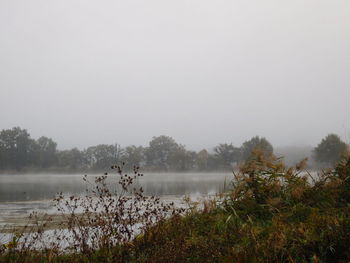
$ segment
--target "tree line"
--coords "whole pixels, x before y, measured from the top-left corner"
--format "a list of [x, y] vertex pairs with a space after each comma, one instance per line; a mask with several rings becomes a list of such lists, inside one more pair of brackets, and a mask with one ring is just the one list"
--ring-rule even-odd
[[[198, 152], [187, 150], [185, 146], [178, 143], [171, 137], [163, 135], [152, 138], [147, 147], [137, 146], [134, 145], [123, 148], [118, 144], [106, 145], [108, 144], [101, 144], [81, 150], [74, 148], [67, 150], [57, 150], [57, 143], [50, 138], [43, 136], [35, 140], [30, 135], [27, 130], [19, 127], [15, 127], [11, 129], [5, 129], [0, 131], [0, 170], [5, 171], [11, 170], [38, 169], [47, 169], [67, 171], [101, 171], [107, 169], [111, 164], [120, 163], [125, 163], [125, 169], [131, 170], [134, 165], [142, 167], [143, 170], [158, 171], [199, 171], [230, 170], [235, 165], [249, 159], [254, 149], [258, 149], [267, 155], [273, 154], [273, 146], [268, 140], [262, 137], [256, 136], [246, 141], [239, 147], [227, 143], [219, 144], [210, 151], [204, 149]], [[314, 153], [315, 159], [320, 162], [333, 164], [348, 147], [348, 145], [340, 140], [339, 136], [334, 134], [330, 134], [315, 148]]]

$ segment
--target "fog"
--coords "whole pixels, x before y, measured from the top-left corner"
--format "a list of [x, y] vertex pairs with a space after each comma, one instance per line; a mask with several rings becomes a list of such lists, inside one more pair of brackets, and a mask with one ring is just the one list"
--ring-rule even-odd
[[[71, 195], [85, 195], [88, 188], [91, 192], [91, 185], [83, 181], [83, 176], [76, 174], [44, 174], [34, 174], [0, 175], [1, 184], [0, 185], [0, 203], [5, 202], [15, 202], [46, 200], [52, 201], [58, 192], [63, 192], [66, 196]], [[214, 194], [219, 192], [231, 185], [232, 176], [232, 172], [213, 173], [149, 173], [143, 177], [138, 179], [133, 186], [138, 187], [142, 186], [145, 195], [149, 196], [151, 195], [164, 196], [203, 195]], [[119, 193], [121, 188], [118, 184], [119, 177], [114, 174], [110, 174], [107, 179], [110, 190], [114, 192], [117, 184]], [[93, 184], [95, 179], [98, 175], [88, 175], [87, 180]]]
[[133, 0], [127, 1], [113, 0], [62, 0], [58, 1], [40, 0], [1, 0], [0, 5], [0, 129], [20, 126], [27, 129], [34, 138], [43, 135], [54, 138], [60, 149], [118, 142], [122, 145], [146, 145], [153, 136], [164, 134], [171, 136], [190, 149], [198, 150], [211, 147], [223, 142], [232, 142], [235, 146], [256, 135], [264, 136], [276, 146], [297, 145], [316, 145], [327, 133], [336, 132], [345, 140], [349, 139], [350, 85], [350, 1], [300, 0], [291, 1], [269, 0], [220, 0], [216, 1], [202, 0]]

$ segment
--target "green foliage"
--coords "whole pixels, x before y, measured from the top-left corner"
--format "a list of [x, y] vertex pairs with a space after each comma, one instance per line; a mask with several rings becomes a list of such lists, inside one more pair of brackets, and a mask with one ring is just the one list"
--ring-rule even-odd
[[255, 152], [248, 162], [242, 166], [240, 172], [235, 174], [231, 189], [202, 210], [191, 210], [187, 216], [173, 218], [154, 227], [134, 242], [138, 262], [318, 262], [348, 262], [350, 258], [350, 224], [350, 178], [350, 158], [342, 160], [333, 171], [326, 172], [315, 176], [301, 171], [306, 163], [306, 159], [294, 168], [285, 167], [281, 161], [272, 156], [267, 158], [262, 152]]
[[43, 136], [37, 140], [38, 150], [38, 157], [40, 165], [43, 168], [47, 168], [56, 164], [56, 160], [57, 148], [56, 150], [57, 144], [53, 140], [47, 137]]
[[159, 167], [159, 169], [166, 171], [170, 169], [173, 164], [174, 159], [177, 152], [182, 151], [184, 147], [176, 143], [174, 139], [170, 137], [162, 135], [162, 136], [155, 137], [150, 141], [149, 146], [146, 150], [146, 164], [151, 167]]
[[217, 158], [221, 161], [223, 166], [227, 168], [231, 168], [232, 169], [234, 163], [238, 162], [240, 159], [240, 149], [235, 147], [231, 144], [220, 144], [214, 148], [215, 154]]
[[0, 131], [0, 171], [15, 170], [19, 170], [24, 171], [32, 169], [36, 170], [41, 169], [47, 169], [64, 172], [71, 171], [103, 171], [110, 163], [119, 162], [124, 162], [126, 170], [131, 171], [134, 165], [141, 166], [146, 170], [151, 171], [190, 171], [197, 170], [202, 171], [225, 170], [231, 170], [234, 165], [251, 154], [256, 147], [266, 149], [266, 152], [272, 152], [272, 148], [264, 138], [254, 137], [250, 141], [246, 142], [239, 148], [235, 147], [231, 144], [220, 144], [214, 148], [214, 154], [204, 149], [198, 152], [189, 151], [182, 145], [178, 143], [172, 138], [164, 135], [153, 138], [149, 143], [149, 147], [135, 146], [133, 145], [122, 148], [117, 144], [110, 145], [104, 144], [89, 147], [83, 151], [76, 148], [68, 150], [57, 150], [57, 143], [50, 138], [43, 136], [36, 140], [32, 139], [27, 131], [18, 127], [10, 129]]
[[330, 134], [323, 138], [322, 140], [314, 150], [314, 156], [316, 160], [316, 161], [330, 165], [334, 165], [336, 162], [340, 160], [342, 154], [348, 149], [348, 145], [344, 142], [342, 141], [338, 135], [334, 134]]
[[193, 170], [195, 167], [196, 152], [187, 151], [184, 146], [177, 143], [173, 138], [166, 136], [162, 135], [162, 136], [155, 137], [150, 141], [149, 146], [145, 150], [145, 155], [146, 167], [152, 170], [169, 171], [178, 171]]
[[268, 140], [264, 138], [260, 138], [259, 136], [256, 136], [243, 143], [241, 147], [241, 160], [246, 161], [250, 159], [253, 155], [253, 152], [256, 150], [263, 152], [265, 156], [270, 156], [273, 152], [273, 148], [271, 144]]
[[23, 168], [28, 164], [32, 142], [28, 133], [27, 130], [18, 127], [14, 127], [14, 128], [6, 130], [2, 130], [0, 133], [0, 149], [1, 153], [0, 168], [7, 169], [11, 167], [19, 170]]
[[123, 150], [121, 149], [120, 145], [116, 144], [112, 145], [101, 144], [99, 145], [90, 147], [85, 151], [85, 155], [87, 162], [89, 166], [92, 170], [102, 170], [110, 166], [111, 163], [120, 162], [122, 157]]
[[[36, 140], [32, 139], [27, 131], [18, 127], [14, 128], [0, 131], [0, 171], [15, 170], [21, 170], [21, 172], [32, 169], [36, 170], [43, 169], [47, 169], [64, 172], [71, 171], [102, 171], [112, 163], [116, 162], [120, 163], [124, 161], [126, 170], [131, 171], [134, 165], [143, 167], [145, 171], [195, 171], [231, 170], [237, 165], [243, 162], [251, 159], [255, 150], [261, 151], [266, 158], [273, 153], [273, 148], [270, 142], [264, 138], [256, 136], [245, 142], [240, 147], [236, 147], [231, 144], [224, 143], [220, 144], [213, 148], [213, 153], [205, 149], [197, 152], [187, 150], [185, 146], [178, 143], [172, 138], [164, 135], [152, 138], [148, 147], [136, 146], [134, 145], [123, 148], [118, 144], [107, 145], [107, 143], [89, 147], [83, 150], [75, 148], [68, 150], [57, 150], [57, 143], [50, 138], [43, 136]], [[340, 158], [343, 152], [347, 150], [348, 146], [336, 135], [330, 133], [314, 150], [314, 156], [317, 161], [329, 165], [334, 165]]]
[[143, 147], [139, 146], [139, 147], [133, 145], [125, 148], [122, 155], [122, 160], [125, 164], [126, 162], [126, 167], [129, 171], [130, 170], [134, 167], [132, 166], [141, 166], [143, 161], [145, 157], [144, 158], [145, 151]]
[[70, 150], [57, 151], [57, 165], [62, 169], [70, 170], [71, 171], [75, 171], [79, 169], [85, 168], [86, 170], [87, 166], [87, 160], [86, 156], [83, 152], [76, 148], [74, 148]]

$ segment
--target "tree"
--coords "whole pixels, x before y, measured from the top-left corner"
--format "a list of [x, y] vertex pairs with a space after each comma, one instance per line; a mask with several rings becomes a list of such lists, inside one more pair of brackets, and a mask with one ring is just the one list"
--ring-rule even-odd
[[340, 158], [343, 153], [347, 150], [348, 146], [345, 142], [342, 141], [338, 135], [334, 134], [330, 134], [323, 138], [322, 140], [318, 145], [313, 151], [315, 160], [319, 162], [324, 163], [331, 165], [334, 165]]
[[55, 165], [57, 160], [56, 158], [57, 150], [57, 143], [56, 143], [50, 138], [43, 136], [37, 140], [37, 144], [39, 149], [39, 163], [42, 168], [47, 168]]
[[88, 148], [85, 153], [90, 167], [91, 168], [95, 170], [101, 170], [105, 169], [111, 165], [117, 163], [121, 161], [122, 154], [122, 150], [120, 146], [121, 145], [116, 144], [112, 145], [100, 144], [101, 145], [93, 146]]
[[149, 146], [146, 150], [145, 155], [146, 153], [146, 159], [147, 165], [151, 167], [156, 168], [163, 170], [169, 170], [171, 166], [172, 159], [177, 151], [183, 146], [178, 145], [174, 139], [170, 137], [162, 135], [162, 136], [155, 137], [150, 141]]
[[231, 168], [232, 164], [232, 163], [237, 162], [239, 161], [240, 155], [240, 149], [235, 147], [231, 144], [225, 144], [220, 144], [214, 148], [214, 150], [215, 154], [218, 159], [223, 165], [226, 168]]
[[197, 153], [196, 160], [196, 165], [198, 170], [203, 171], [207, 170], [208, 168], [209, 153], [208, 152], [205, 148]]
[[266, 139], [262, 137], [261, 139], [259, 136], [256, 136], [243, 143], [241, 147], [241, 160], [245, 161], [251, 158], [252, 154], [253, 151], [258, 150], [263, 152], [265, 156], [270, 156], [273, 152], [273, 147], [271, 143]]
[[180, 171], [184, 171], [193, 170], [195, 166], [195, 163], [196, 153], [192, 151], [187, 151], [184, 146], [180, 145], [179, 145], [178, 149], [174, 151], [171, 155], [170, 161], [169, 164], [171, 170]]
[[61, 168], [69, 169], [71, 170], [75, 170], [79, 169], [86, 168], [86, 160], [85, 156], [83, 152], [76, 148], [72, 148], [74, 149], [60, 151], [57, 153], [58, 165]]
[[124, 149], [122, 157], [122, 161], [126, 164], [125, 165], [126, 168], [131, 170], [134, 166], [140, 166], [144, 160], [144, 148], [141, 146], [138, 147], [134, 145], [130, 146], [129, 146]]
[[3, 168], [7, 168], [20, 170], [29, 164], [30, 149], [31, 141], [29, 133], [24, 129], [19, 128], [21, 127], [16, 127], [6, 130], [2, 130], [0, 133], [0, 143], [1, 155], [2, 161], [1, 161]]

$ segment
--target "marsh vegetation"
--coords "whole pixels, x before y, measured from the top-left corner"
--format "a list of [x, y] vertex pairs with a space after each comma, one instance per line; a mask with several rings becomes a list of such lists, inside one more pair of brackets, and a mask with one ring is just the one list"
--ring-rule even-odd
[[[96, 179], [91, 195], [87, 195], [83, 198], [71, 196], [67, 199], [60, 195], [56, 199], [58, 206], [64, 202], [63, 210], [66, 217], [65, 226], [72, 234], [66, 236], [66, 251], [61, 251], [55, 241], [38, 249], [33, 242], [41, 240], [42, 232], [36, 231], [35, 237], [27, 240], [15, 235], [12, 241], [2, 245], [1, 260], [5, 262], [145, 262], [325, 262], [347, 262], [350, 258], [349, 246], [350, 242], [350, 202], [350, 157], [344, 157], [334, 168], [320, 173], [316, 176], [304, 171], [306, 159], [294, 167], [286, 167], [281, 160], [273, 156], [256, 151], [234, 176], [230, 188], [215, 197], [200, 204], [188, 202], [188, 209], [178, 208], [171, 203], [162, 203], [157, 197], [144, 195], [142, 188], [131, 187], [135, 179], [141, 176], [137, 170], [130, 176], [125, 174], [116, 166], [118, 182], [123, 192], [113, 194], [105, 183], [105, 175]], [[80, 208], [84, 208], [82, 213], [75, 213]], [[130, 190], [131, 195], [125, 195]]]

